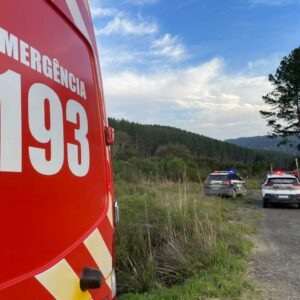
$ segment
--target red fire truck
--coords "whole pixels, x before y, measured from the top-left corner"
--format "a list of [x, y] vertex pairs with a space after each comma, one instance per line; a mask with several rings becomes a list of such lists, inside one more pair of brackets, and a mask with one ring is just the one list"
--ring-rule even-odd
[[87, 0], [1, 0], [0, 8], [0, 229], [0, 299], [111, 299], [115, 297], [116, 287], [114, 265], [114, 231], [117, 214], [117, 206], [114, 201], [111, 168], [110, 146], [113, 142], [113, 131], [108, 125], [105, 113], [102, 84], [93, 26]]

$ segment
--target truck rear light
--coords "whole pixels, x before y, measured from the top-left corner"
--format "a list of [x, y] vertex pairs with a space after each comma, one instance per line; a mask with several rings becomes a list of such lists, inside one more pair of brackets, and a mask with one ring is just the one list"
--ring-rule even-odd
[[272, 187], [274, 185], [271, 183], [267, 183], [263, 186], [268, 187]]
[[114, 143], [114, 129], [111, 127], [105, 127], [105, 136], [106, 144], [109, 145], [113, 145]]
[[293, 184], [293, 188], [294, 187], [298, 189], [300, 189], [300, 184]]

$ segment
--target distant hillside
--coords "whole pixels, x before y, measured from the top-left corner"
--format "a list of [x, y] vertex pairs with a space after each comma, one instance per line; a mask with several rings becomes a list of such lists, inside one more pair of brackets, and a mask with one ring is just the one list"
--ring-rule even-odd
[[[266, 136], [257, 136], [253, 137], [245, 137], [234, 139], [230, 139], [226, 140], [226, 142], [239, 146], [248, 148], [253, 149], [260, 149], [272, 151], [277, 151], [286, 153], [294, 155], [298, 154], [296, 147], [292, 147], [288, 145], [282, 145], [279, 147], [277, 146], [280, 141], [282, 141], [282, 138], [269, 138]], [[298, 138], [295, 137], [290, 140], [295, 143], [295, 146], [299, 142]]]
[[[253, 150], [248, 148], [244, 148], [230, 143], [217, 140], [183, 130], [167, 126], [151, 125], [143, 125], [123, 120], [109, 119], [109, 125], [115, 128], [116, 136], [116, 142], [114, 146], [114, 151], [120, 153], [128, 152], [138, 156], [147, 158], [155, 156], [165, 150], [164, 146], [169, 145], [183, 145], [190, 155], [199, 158], [206, 158], [221, 162], [235, 162], [252, 165], [262, 162], [276, 164], [280, 167], [286, 167], [292, 160], [292, 156], [288, 154], [277, 152], [271, 152], [263, 150]], [[182, 147], [178, 147], [178, 151], [184, 151]]]

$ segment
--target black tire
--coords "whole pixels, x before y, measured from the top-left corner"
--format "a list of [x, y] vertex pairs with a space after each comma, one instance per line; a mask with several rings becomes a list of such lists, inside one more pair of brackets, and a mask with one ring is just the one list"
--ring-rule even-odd
[[298, 209], [300, 209], [300, 203], [298, 203]]
[[264, 197], [263, 202], [263, 208], [268, 208], [269, 204], [269, 203], [268, 199], [265, 199]]

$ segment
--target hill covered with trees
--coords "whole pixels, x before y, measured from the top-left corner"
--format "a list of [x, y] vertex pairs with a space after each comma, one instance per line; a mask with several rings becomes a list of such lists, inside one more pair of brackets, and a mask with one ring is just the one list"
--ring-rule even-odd
[[[287, 145], [282, 145], [278, 146], [279, 143], [283, 142], [284, 138], [278, 137], [271, 138], [267, 136], [255, 136], [253, 137], [243, 137], [235, 139], [230, 139], [226, 140], [226, 142], [234, 144], [238, 146], [244, 147], [252, 149], [260, 149], [272, 151], [277, 151], [291, 154], [292, 155], [297, 155], [298, 151], [296, 147], [296, 146], [285, 144]], [[299, 139], [296, 137], [290, 137], [291, 142], [295, 145], [297, 144]]]
[[115, 130], [115, 144], [113, 148], [114, 165], [117, 176], [126, 176], [127, 180], [131, 176], [165, 176], [171, 179], [179, 179], [183, 173], [192, 180], [198, 180], [204, 178], [207, 174], [215, 169], [235, 168], [247, 176], [264, 174], [269, 168], [271, 164], [275, 167], [288, 169], [292, 168], [293, 158], [290, 154], [260, 150], [253, 150], [217, 140], [183, 130], [167, 126], [151, 125], [144, 125], [123, 120], [109, 119], [109, 123]]

